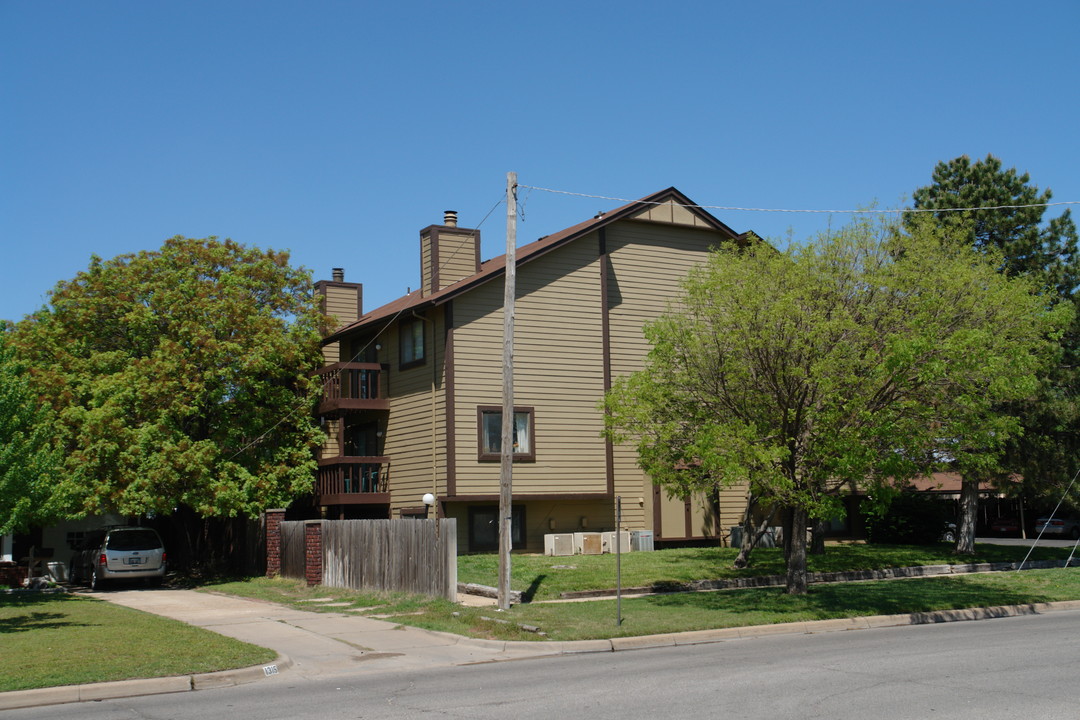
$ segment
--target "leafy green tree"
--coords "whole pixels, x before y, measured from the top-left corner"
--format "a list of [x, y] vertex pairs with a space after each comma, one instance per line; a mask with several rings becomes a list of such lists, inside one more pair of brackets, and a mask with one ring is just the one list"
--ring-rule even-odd
[[[905, 221], [910, 228], [929, 214], [954, 242], [963, 243], [998, 258], [1000, 269], [1007, 275], [1033, 278], [1048, 304], [1075, 304], [1074, 293], [1080, 281], [1080, 255], [1077, 250], [1077, 231], [1069, 210], [1049, 220], [1043, 219], [1053, 192], [1033, 186], [1027, 173], [1018, 173], [1015, 168], [1004, 169], [1000, 159], [991, 155], [973, 163], [966, 155], [936, 165], [931, 184], [914, 191], [914, 209], [940, 212], [908, 214]], [[1080, 437], [1076, 430], [1080, 421], [1080, 320], [1074, 312], [1074, 322], [1062, 337], [1060, 360], [1048, 368], [1035, 395], [998, 409], [999, 414], [1017, 417], [1023, 431], [1010, 433], [1008, 442], [983, 445], [958, 436], [950, 441], [957, 453], [956, 468], [963, 474], [960, 521], [957, 536], [957, 553], [974, 553], [979, 483], [1008, 477], [1010, 471], [1020, 472], [1025, 478], [1025, 495], [1060, 494], [1080, 466], [1075, 459], [1080, 451]], [[985, 208], [993, 210], [949, 211], [944, 208]], [[1008, 481], [1001, 489], [1015, 491], [1014, 484]]]
[[172, 238], [158, 251], [121, 256], [106, 262], [94, 256], [88, 269], [53, 289], [49, 304], [17, 325], [13, 338], [28, 366], [33, 385], [55, 410], [65, 450], [65, 469], [61, 482], [69, 516], [113, 512], [125, 515], [169, 515], [182, 510], [200, 518], [252, 517], [267, 507], [284, 505], [311, 488], [315, 466], [312, 450], [322, 440], [311, 414], [317, 388], [310, 375], [320, 364], [319, 333], [323, 318], [314, 303], [309, 272], [289, 266], [287, 253], [249, 248], [229, 240]]
[[[1033, 392], [1036, 374], [1046, 355], [1045, 336], [1063, 321], [1060, 312], [1049, 310], [1033, 295], [1030, 281], [1006, 279], [981, 255], [959, 243], [947, 242], [935, 226], [921, 227], [912, 235], [862, 221], [782, 253], [764, 245], [717, 250], [705, 265], [690, 274], [670, 311], [645, 329], [652, 348], [643, 369], [617, 381], [606, 399], [609, 436], [637, 444], [640, 465], [658, 483], [677, 496], [739, 482], [791, 513], [787, 575], [788, 593], [806, 592], [806, 530], [810, 519], [836, 517], [842, 512], [839, 495], [855, 482], [883, 505], [907, 479], [936, 465], [940, 438], [964, 432], [974, 436], [989, 404]], [[978, 437], [997, 442], [1012, 429], [1003, 421]]]
[[54, 445], [48, 409], [42, 406], [30, 388], [24, 370], [16, 361], [13, 350], [8, 343], [8, 327], [0, 327], [0, 535], [23, 531], [33, 524], [47, 522], [55, 512], [54, 490], [60, 456]]

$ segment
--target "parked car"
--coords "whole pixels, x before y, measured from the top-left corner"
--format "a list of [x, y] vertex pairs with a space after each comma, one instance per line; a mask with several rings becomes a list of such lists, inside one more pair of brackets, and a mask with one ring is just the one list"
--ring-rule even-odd
[[941, 534], [940, 539], [941, 542], [952, 543], [956, 542], [957, 525], [953, 522], [946, 522]]
[[71, 559], [70, 574], [72, 583], [86, 583], [94, 590], [101, 590], [104, 583], [119, 580], [142, 579], [152, 584], [160, 584], [165, 575], [167, 557], [161, 538], [154, 529], [143, 527], [117, 527], [92, 531], [87, 534]]
[[1002, 535], [1017, 536], [1021, 534], [1021, 526], [1019, 521], [1014, 518], [999, 518], [990, 523], [990, 531], [995, 534]]
[[1080, 516], [1072, 514], [1064, 517], [1043, 517], [1038, 519], [1036, 523], [1035, 530], [1036, 534], [1049, 535], [1056, 535], [1064, 537], [1069, 537], [1073, 539], [1080, 539]]

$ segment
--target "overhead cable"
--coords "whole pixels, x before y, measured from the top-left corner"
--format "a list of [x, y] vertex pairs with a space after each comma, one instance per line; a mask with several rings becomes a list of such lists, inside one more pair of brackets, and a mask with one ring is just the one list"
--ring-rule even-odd
[[1066, 201], [1046, 203], [972, 207], [942, 208], [905, 208], [883, 209], [833, 210], [742, 207], [730, 206], [672, 203], [668, 202], [637, 200], [567, 191], [520, 184], [519, 187], [557, 194], [627, 203], [634, 203], [658, 205], [673, 205], [681, 207], [712, 210], [780, 213], [835, 214], [890, 214], [913, 213], [962, 212], [971, 211], [1008, 209], [1017, 209], [1066, 205], [1079, 205], [1080, 201]]

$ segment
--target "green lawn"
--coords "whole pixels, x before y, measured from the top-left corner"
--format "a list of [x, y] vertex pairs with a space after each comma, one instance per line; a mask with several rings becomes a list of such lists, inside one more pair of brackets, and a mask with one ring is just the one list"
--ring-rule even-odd
[[168, 619], [90, 598], [69, 594], [0, 594], [0, 691], [4, 691], [139, 678], [207, 672], [266, 663], [277, 657], [275, 652]]
[[[328, 608], [302, 601], [314, 598], [331, 598], [398, 623], [474, 637], [509, 640], [582, 640], [823, 619], [1080, 599], [1080, 570], [1070, 568], [966, 575], [951, 577], [814, 585], [806, 596], [787, 596], [782, 587], [693, 593], [673, 593], [622, 599], [622, 626], [615, 625], [616, 600], [608, 599], [583, 602], [534, 602], [517, 605], [502, 613], [490, 608], [467, 608], [445, 601], [381, 595], [328, 587], [307, 588], [302, 581], [260, 578], [212, 586], [208, 589], [285, 603], [309, 610], [341, 611], [342, 607]], [[624, 585], [660, 585], [696, 580], [783, 572], [782, 560], [777, 550], [757, 551], [753, 568], [737, 572], [729, 568], [735, 552], [722, 549], [684, 549], [628, 554], [622, 558]], [[567, 590], [606, 589], [615, 585], [613, 556], [553, 557], [517, 555], [513, 557], [513, 589], [534, 589], [536, 601]], [[831, 546], [826, 556], [812, 558], [812, 571], [855, 570], [958, 562], [948, 547], [900, 547], [860, 545]], [[459, 581], [493, 585], [497, 562], [494, 556], [459, 557]], [[1027, 548], [980, 544], [977, 555], [966, 562], [1001, 562], [1022, 560]], [[1032, 555], [1033, 559], [1065, 559], [1069, 550], [1049, 548]], [[523, 625], [538, 627], [543, 635], [523, 629]]]
[[[753, 551], [751, 568], [736, 571], [731, 567], [738, 551], [730, 548], [684, 548], [623, 554], [621, 558], [622, 587], [661, 586], [703, 580], [784, 574], [785, 567], [781, 550], [765, 548]], [[809, 556], [808, 564], [810, 572], [828, 572], [975, 562], [1010, 562], [1022, 560], [1028, 551], [1027, 547], [984, 544], [976, 545], [976, 555], [961, 559], [953, 553], [951, 545], [943, 543], [929, 546], [898, 546], [846, 543], [829, 545], [824, 555]], [[526, 593], [534, 601], [560, 598], [563, 592], [614, 588], [616, 584], [616, 559], [613, 554], [554, 557], [539, 555], [513, 555], [511, 566], [511, 587]], [[498, 569], [497, 554], [460, 556], [458, 560], [458, 581], [493, 586], [497, 585]], [[1069, 554], [1068, 548], [1036, 548], [1031, 560], [1056, 559], [1064, 560]]]

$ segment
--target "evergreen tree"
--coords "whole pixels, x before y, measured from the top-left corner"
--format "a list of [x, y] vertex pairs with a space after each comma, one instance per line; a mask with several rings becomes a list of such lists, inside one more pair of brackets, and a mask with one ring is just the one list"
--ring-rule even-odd
[[[932, 183], [915, 191], [913, 197], [915, 210], [994, 207], [1000, 209], [981, 211], [944, 211], [932, 213], [939, 223], [949, 227], [951, 237], [984, 251], [992, 248], [1000, 252], [1003, 259], [1003, 270], [1010, 275], [1029, 275], [1044, 285], [1054, 297], [1070, 297], [1080, 283], [1080, 259], [1077, 230], [1069, 209], [1044, 223], [1045, 205], [1052, 200], [1051, 189], [1041, 190], [1031, 183], [1028, 173], [1018, 173], [1015, 168], [1003, 169], [1001, 160], [991, 155], [973, 163], [967, 155], [936, 165], [932, 175]], [[906, 216], [909, 228], [917, 213]]]

